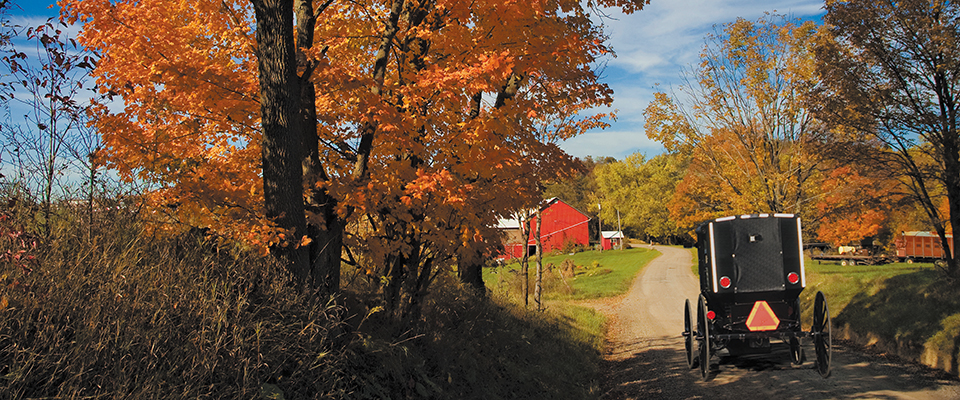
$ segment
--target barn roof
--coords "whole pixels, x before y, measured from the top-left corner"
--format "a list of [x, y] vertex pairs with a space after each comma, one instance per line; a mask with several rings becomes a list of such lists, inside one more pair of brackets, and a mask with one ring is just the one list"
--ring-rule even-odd
[[602, 231], [601, 233], [603, 238], [608, 239], [612, 239], [617, 238], [621, 239], [624, 238], [623, 232], [621, 231]]
[[509, 219], [501, 218], [498, 220], [497, 229], [519, 229], [521, 226], [519, 220], [515, 219]]
[[[520, 229], [520, 221], [515, 218], [499, 218], [497, 226], [498, 229]], [[578, 209], [556, 197], [544, 200], [541, 210], [548, 208], [557, 202], [562, 202], [571, 208], [583, 215], [589, 220], [593, 220], [589, 216]], [[531, 209], [526, 211], [528, 216], [533, 216], [537, 212], [533, 209]]]

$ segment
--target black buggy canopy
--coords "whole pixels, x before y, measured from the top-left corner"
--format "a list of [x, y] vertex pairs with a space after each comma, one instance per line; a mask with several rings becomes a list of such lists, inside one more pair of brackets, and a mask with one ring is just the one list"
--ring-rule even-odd
[[798, 295], [805, 285], [800, 218], [792, 214], [752, 214], [720, 218], [701, 224], [696, 230], [698, 241], [698, 253], [701, 288], [702, 293], [722, 295], [729, 294], [794, 291]]

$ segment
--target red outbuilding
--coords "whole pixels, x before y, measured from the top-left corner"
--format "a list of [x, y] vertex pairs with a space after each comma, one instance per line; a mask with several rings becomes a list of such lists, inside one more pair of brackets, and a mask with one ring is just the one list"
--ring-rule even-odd
[[601, 244], [603, 250], [622, 249], [624, 236], [622, 231], [602, 231], [601, 236], [602, 237]]
[[[543, 222], [540, 230], [543, 252], [547, 253], [575, 246], [589, 246], [589, 223], [590, 219], [587, 215], [557, 198], [553, 198], [546, 201], [541, 208], [541, 215]], [[530, 211], [528, 219], [528, 234], [525, 241], [520, 231], [520, 222], [515, 219], [504, 219], [500, 221], [499, 228], [505, 233], [504, 248], [501, 258], [520, 258], [525, 250], [532, 256], [536, 251], [536, 212]]]

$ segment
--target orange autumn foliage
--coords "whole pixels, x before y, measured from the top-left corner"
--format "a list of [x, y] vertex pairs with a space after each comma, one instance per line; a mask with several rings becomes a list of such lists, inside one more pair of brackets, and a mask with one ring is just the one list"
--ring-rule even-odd
[[[305, 191], [325, 189], [335, 201], [338, 217], [371, 225], [348, 236], [346, 244], [367, 250], [376, 259], [422, 252], [411, 247], [431, 245], [438, 254], [492, 233], [488, 229], [498, 215], [533, 204], [539, 194], [537, 183], [571, 168], [571, 159], [555, 143], [604, 124], [605, 116], [588, 110], [610, 104], [612, 94], [593, 69], [597, 59], [609, 53], [603, 33], [586, 14], [594, 6], [616, 6], [633, 13], [646, 1], [610, 0], [582, 1], [429, 0], [403, 2], [395, 32], [386, 32], [394, 0], [332, 1], [319, 15], [310, 48], [303, 48], [300, 72], [316, 90], [317, 132], [322, 170], [306, 178]], [[281, 235], [264, 216], [261, 181], [257, 57], [252, 11], [248, 1], [94, 0], [63, 0], [65, 17], [84, 23], [80, 41], [103, 56], [96, 68], [98, 87], [118, 101], [96, 105], [96, 127], [103, 135], [110, 165], [124, 177], [152, 182], [156, 188], [145, 197], [161, 229], [176, 229], [183, 225], [211, 227], [217, 234], [261, 246], [281, 241]], [[369, 127], [374, 133], [366, 174], [355, 175], [363, 129]], [[382, 77], [373, 73], [383, 41], [390, 40], [389, 55]]]
[[834, 169], [822, 184], [822, 190], [825, 195], [817, 204], [817, 209], [823, 217], [817, 231], [820, 240], [827, 242], [836, 247], [856, 243], [862, 239], [876, 235], [888, 223], [891, 203], [890, 195], [895, 192], [898, 182], [894, 180], [865, 176], [851, 166], [844, 166]]

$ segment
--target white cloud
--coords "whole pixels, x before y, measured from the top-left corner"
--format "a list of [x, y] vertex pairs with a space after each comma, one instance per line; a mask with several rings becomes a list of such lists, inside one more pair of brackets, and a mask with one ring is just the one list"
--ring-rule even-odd
[[570, 154], [579, 158], [584, 158], [588, 156], [599, 157], [611, 156], [620, 159], [637, 152], [649, 155], [661, 154], [664, 150], [661, 144], [647, 138], [644, 132], [639, 130], [614, 131], [610, 130], [590, 132], [567, 140], [560, 145]]
[[[662, 146], [647, 139], [643, 132], [642, 112], [652, 98], [656, 84], [665, 90], [679, 85], [681, 70], [697, 63], [706, 34], [714, 33], [717, 28], [740, 17], [754, 21], [770, 11], [798, 18], [820, 18], [824, 0], [654, 0], [641, 11], [628, 16], [610, 8], [604, 11], [612, 18], [601, 18], [605, 31], [610, 37], [610, 44], [618, 56], [608, 61], [603, 80], [614, 90], [614, 108], [618, 110], [618, 121], [614, 122], [607, 133], [592, 132], [565, 142], [561, 147], [573, 155], [580, 157], [587, 155], [623, 157], [630, 154], [626, 149], [662, 152]], [[627, 138], [628, 132], [633, 132], [643, 140]]]

